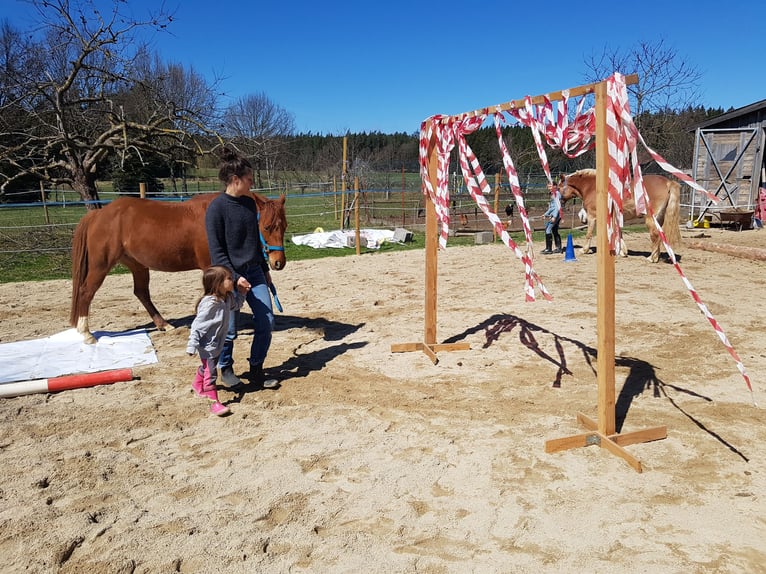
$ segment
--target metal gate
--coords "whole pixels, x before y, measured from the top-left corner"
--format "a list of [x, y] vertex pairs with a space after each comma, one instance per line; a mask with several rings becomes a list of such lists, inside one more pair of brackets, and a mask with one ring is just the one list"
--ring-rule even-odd
[[[692, 177], [706, 189], [722, 201], [716, 205], [702, 193], [691, 189], [690, 208], [690, 219], [700, 222], [707, 215], [725, 223], [731, 214], [745, 214], [754, 211], [758, 196], [759, 182], [762, 178], [764, 151], [764, 128], [759, 126], [750, 128], [712, 129], [696, 129], [694, 159]], [[763, 178], [766, 182], [766, 173]]]

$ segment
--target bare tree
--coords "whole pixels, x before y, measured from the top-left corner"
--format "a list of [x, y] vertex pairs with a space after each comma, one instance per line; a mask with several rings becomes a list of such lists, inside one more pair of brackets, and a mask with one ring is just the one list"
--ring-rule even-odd
[[[638, 73], [638, 83], [627, 87], [634, 121], [648, 145], [666, 155], [666, 159], [680, 166], [688, 164], [691, 158], [684, 153], [692, 137], [689, 132], [690, 126], [684, 119], [688, 117], [680, 112], [695, 106], [700, 99], [699, 86], [702, 76], [701, 72], [681, 57], [675, 49], [669, 46], [662, 39], [654, 43], [641, 42], [632, 48], [623, 50], [604, 48], [600, 54], [592, 54], [584, 60], [590, 72], [585, 76], [588, 82], [600, 81], [616, 71], [625, 74]], [[644, 150], [639, 150], [641, 163], [650, 159]]]
[[261, 170], [266, 170], [267, 176], [274, 167], [281, 150], [287, 143], [286, 138], [294, 134], [295, 129], [293, 114], [271, 101], [264, 92], [240, 98], [225, 110], [223, 118], [223, 129], [229, 137], [233, 138], [242, 152], [255, 163], [258, 187], [262, 187]]
[[[97, 182], [99, 170], [115, 154], [157, 153], [164, 157], [177, 152], [192, 153], [200, 151], [198, 140], [207, 133], [205, 113], [212, 109], [186, 98], [188, 92], [179, 93], [173, 68], [147, 67], [147, 51], [141, 41], [143, 34], [165, 30], [173, 16], [160, 10], [141, 20], [123, 12], [127, 4], [126, 0], [114, 0], [110, 13], [101, 12], [93, 0], [29, 0], [30, 7], [36, 11], [40, 26], [28, 36], [16, 33], [7, 26], [0, 28], [0, 42], [8, 63], [0, 77], [0, 92], [13, 95], [0, 100], [0, 190], [17, 177], [30, 174], [55, 185], [70, 185], [85, 200], [98, 200]], [[213, 102], [212, 90], [201, 81], [195, 87], [206, 95], [205, 106]], [[24, 37], [34, 37], [24, 45]]]
[[[142, 96], [133, 101], [144, 109], [150, 109], [151, 99], [157, 97], [173, 106], [173, 113], [178, 133], [175, 139], [180, 139], [184, 146], [171, 145], [165, 151], [164, 158], [169, 168], [173, 189], [177, 192], [176, 179], [179, 175], [183, 183], [183, 192], [186, 193], [186, 167], [191, 164], [200, 150], [194, 140], [198, 131], [197, 125], [215, 125], [217, 121], [217, 99], [214, 91], [206, 79], [190, 67], [185, 67], [179, 63], [165, 63], [157, 56], [146, 53], [146, 59], [139, 64]], [[195, 122], [190, 122], [185, 118], [195, 118]], [[135, 113], [140, 115], [140, 109], [136, 109]]]
[[632, 48], [624, 50], [604, 48], [600, 54], [592, 54], [584, 60], [589, 71], [586, 75], [587, 82], [597, 82], [609, 76], [616, 71], [625, 74], [638, 73], [639, 83], [628, 87], [633, 116], [641, 118], [642, 114], [670, 110], [681, 110], [695, 104], [699, 99], [699, 85], [702, 75], [700, 71], [682, 58], [675, 49], [666, 45], [663, 39], [653, 43], [641, 42]]

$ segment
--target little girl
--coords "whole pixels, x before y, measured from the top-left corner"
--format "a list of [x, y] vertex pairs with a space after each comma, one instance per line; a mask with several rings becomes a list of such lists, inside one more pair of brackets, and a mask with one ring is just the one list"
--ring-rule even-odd
[[186, 351], [191, 357], [198, 351], [201, 362], [192, 385], [196, 394], [211, 401], [210, 411], [217, 416], [224, 416], [231, 410], [219, 401], [216, 387], [217, 373], [216, 369], [218, 358], [222, 350], [228, 329], [230, 313], [242, 307], [243, 299], [234, 293], [234, 285], [231, 272], [224, 266], [212, 266], [204, 271], [202, 279], [204, 294], [197, 303], [196, 316], [192, 324]]

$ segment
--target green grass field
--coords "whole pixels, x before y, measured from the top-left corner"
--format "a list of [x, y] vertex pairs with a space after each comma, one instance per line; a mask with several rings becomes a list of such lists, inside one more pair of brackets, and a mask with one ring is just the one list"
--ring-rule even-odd
[[[328, 231], [341, 228], [341, 205], [346, 206], [349, 214], [343, 228], [354, 229], [357, 214], [354, 208], [358, 202], [360, 227], [387, 228], [403, 227], [413, 232], [413, 241], [406, 244], [387, 244], [376, 250], [362, 248], [361, 253], [370, 253], [424, 248], [424, 207], [422, 194], [418, 192], [384, 191], [360, 192], [356, 200], [353, 190], [347, 193], [345, 200], [338, 194], [303, 193], [288, 189], [286, 206], [288, 229], [285, 239], [285, 247], [288, 260], [296, 260], [347, 256], [356, 254], [355, 249], [317, 249], [292, 243], [291, 236], [313, 232], [320, 227]], [[0, 283], [71, 278], [70, 248], [73, 230], [87, 209], [71, 200], [67, 204], [53, 200], [45, 206], [20, 207], [0, 205]], [[473, 200], [465, 194], [456, 194], [453, 201], [453, 227], [459, 230], [459, 215], [464, 214], [468, 223], [461, 228], [465, 235], [450, 238], [449, 245], [472, 245], [475, 241], [472, 231], [490, 230], [489, 222], [476, 210]], [[540, 198], [527, 200], [531, 215], [545, 207], [546, 199], [542, 194]], [[117, 266], [111, 273], [126, 273], [127, 269]], [[514, 241], [523, 242], [521, 233], [513, 233]], [[535, 241], [541, 241], [542, 232], [537, 231]], [[509, 198], [500, 201], [500, 212]]]

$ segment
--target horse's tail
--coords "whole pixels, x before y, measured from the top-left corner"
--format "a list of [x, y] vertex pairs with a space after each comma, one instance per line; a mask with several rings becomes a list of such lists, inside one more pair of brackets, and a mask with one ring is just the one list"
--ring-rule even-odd
[[669, 188], [669, 196], [665, 211], [663, 229], [669, 244], [674, 249], [681, 244], [680, 223], [680, 193], [681, 185], [677, 182], [671, 180]]
[[85, 281], [88, 273], [88, 255], [87, 240], [89, 224], [97, 212], [90, 210], [81, 220], [77, 226], [73, 236], [71, 256], [72, 264], [72, 292], [70, 312], [70, 326], [76, 326], [80, 314], [81, 298], [81, 287]]

